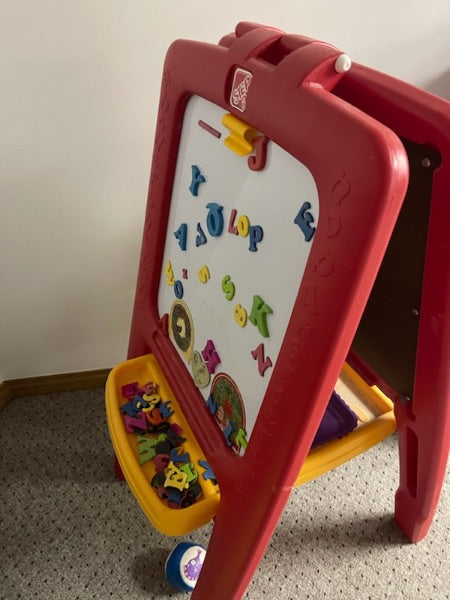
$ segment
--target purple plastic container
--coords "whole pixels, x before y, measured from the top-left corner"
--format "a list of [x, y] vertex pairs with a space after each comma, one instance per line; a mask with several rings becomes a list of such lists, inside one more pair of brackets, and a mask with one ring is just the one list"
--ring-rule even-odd
[[355, 429], [358, 420], [356, 414], [349, 408], [338, 394], [334, 391], [331, 397], [327, 408], [321, 423], [319, 427], [313, 442], [311, 448], [321, 445], [332, 440], [343, 436]]

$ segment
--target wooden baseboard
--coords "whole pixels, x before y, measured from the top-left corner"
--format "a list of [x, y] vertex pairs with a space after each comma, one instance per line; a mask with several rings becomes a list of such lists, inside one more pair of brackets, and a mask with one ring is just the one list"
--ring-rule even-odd
[[100, 369], [98, 370], [88, 371], [18, 379], [7, 380], [0, 383], [0, 410], [12, 399], [18, 397], [34, 396], [35, 395], [95, 388], [104, 387], [110, 371], [110, 369]]
[[11, 398], [9, 389], [5, 382], [1, 382], [3, 383], [0, 383], [0, 411], [4, 408]]

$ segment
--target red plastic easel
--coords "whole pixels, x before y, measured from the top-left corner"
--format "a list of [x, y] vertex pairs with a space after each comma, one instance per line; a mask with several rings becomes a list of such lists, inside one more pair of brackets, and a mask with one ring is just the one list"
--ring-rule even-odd
[[[139, 274], [128, 358], [154, 353], [193, 432], [219, 482], [221, 498], [203, 569], [192, 598], [226, 600], [241, 598], [265, 550], [309, 450], [346, 356], [369, 384], [375, 383], [393, 399], [399, 434], [400, 482], [395, 504], [396, 521], [413, 543], [419, 541], [428, 531], [441, 490], [450, 443], [450, 177], [450, 114], [448, 102], [357, 64], [347, 71], [337, 61], [342, 54], [330, 45], [253, 24], [242, 23], [216, 46], [187, 41], [175, 41], [168, 53], [164, 70]], [[245, 455], [234, 455], [201, 399], [189, 371], [181, 361], [167, 333], [167, 317], [158, 311], [158, 296], [174, 174], [185, 105], [192, 94], [203, 97], [261, 131], [308, 167], [315, 177], [320, 200], [320, 220], [283, 343]], [[419, 305], [410, 307], [417, 322], [417, 344], [413, 351], [413, 371], [406, 378], [413, 390], [396, 388], [383, 364], [366, 352], [367, 342], [356, 333], [361, 319], [404, 202], [414, 202], [411, 173], [419, 168], [411, 163], [421, 146], [423, 153], [420, 164], [429, 174], [428, 216], [422, 222], [425, 239]], [[245, 103], [239, 107], [233, 100], [233, 77], [237, 68], [251, 74], [251, 85], [245, 92]], [[381, 296], [389, 284], [381, 281]], [[391, 294], [401, 294], [393, 282]]]

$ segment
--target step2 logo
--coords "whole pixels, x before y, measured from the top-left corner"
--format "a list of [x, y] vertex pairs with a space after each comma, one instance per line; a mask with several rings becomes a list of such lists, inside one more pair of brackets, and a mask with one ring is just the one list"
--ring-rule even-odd
[[251, 73], [241, 68], [237, 68], [234, 73], [230, 99], [230, 104], [235, 108], [243, 113], [246, 109], [248, 92], [253, 76]]

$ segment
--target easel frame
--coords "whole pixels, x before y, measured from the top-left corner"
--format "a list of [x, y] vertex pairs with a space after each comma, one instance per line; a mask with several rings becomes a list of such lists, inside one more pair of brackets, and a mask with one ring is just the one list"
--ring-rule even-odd
[[[130, 359], [153, 351], [166, 375], [193, 432], [220, 482], [221, 500], [204, 566], [193, 598], [239, 599], [243, 594], [276, 525], [307, 454], [339, 372], [348, 353], [405, 195], [409, 172], [405, 149], [397, 136], [438, 147], [442, 160], [434, 178], [423, 283], [413, 402], [396, 398], [396, 415], [399, 432], [400, 486], [396, 496], [396, 520], [413, 542], [426, 535], [438, 499], [448, 453], [449, 427], [449, 356], [450, 352], [449, 281], [450, 208], [444, 194], [450, 183], [448, 123], [448, 104], [402, 83], [356, 65], [345, 75], [336, 71], [336, 61], [341, 53], [331, 46], [269, 28], [243, 23], [217, 47], [184, 41], [174, 43], [168, 53], [164, 73], [141, 258], [129, 350]], [[198, 393], [187, 370], [180, 364], [167, 336], [167, 321], [156, 309], [163, 247], [183, 109], [193, 92], [240, 116], [238, 110], [230, 104], [230, 80], [236, 65], [254, 74], [244, 118], [303, 161], [313, 172], [319, 187], [322, 220], [311, 253], [279, 359], [266, 395], [272, 400], [263, 403], [251, 443], [244, 457], [233, 456], [207, 411], [198, 408]], [[347, 134], [339, 139], [340, 165], [331, 167], [319, 155], [337, 134]], [[284, 419], [299, 363], [306, 375], [297, 380], [295, 418]], [[311, 122], [317, 120], [317, 139], [305, 145]], [[277, 106], [293, 119], [273, 124]], [[374, 181], [368, 186], [365, 162], [371, 155]], [[264, 449], [278, 442], [282, 430], [283, 443], [262, 460]], [[333, 125], [333, 136], [318, 126], [325, 118]], [[298, 118], [300, 108], [310, 119], [308, 126]], [[362, 374], [367, 375], [360, 360], [352, 359]], [[387, 386], [377, 374], [371, 373], [382, 388]], [[325, 272], [319, 266], [332, 257]], [[241, 534], [237, 541], [233, 532], [237, 526]], [[256, 494], [257, 502], [248, 503]]]

